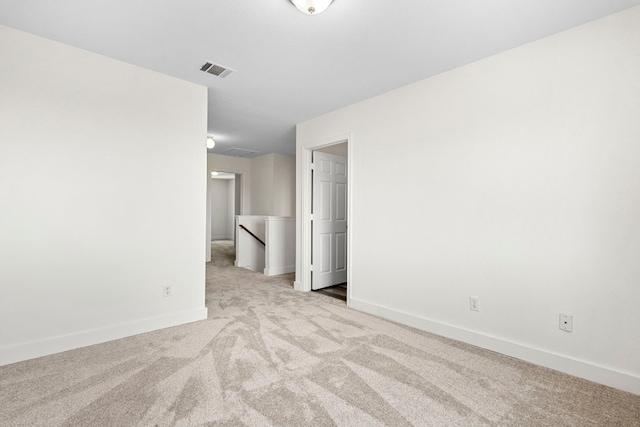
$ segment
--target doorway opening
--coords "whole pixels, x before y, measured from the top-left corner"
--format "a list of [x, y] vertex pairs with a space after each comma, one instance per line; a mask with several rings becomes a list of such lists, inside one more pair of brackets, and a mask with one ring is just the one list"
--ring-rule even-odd
[[211, 245], [225, 243], [232, 246], [235, 254], [236, 231], [235, 226], [235, 219], [236, 215], [241, 215], [242, 193], [242, 175], [234, 172], [211, 171], [209, 186], [210, 205], [209, 240]]
[[[351, 156], [351, 135], [343, 137], [298, 147], [297, 157], [299, 161], [297, 202], [299, 207], [297, 221], [297, 236], [296, 279], [294, 285], [295, 290], [308, 291], [313, 290], [346, 301], [348, 306], [353, 288], [350, 268], [351, 258], [350, 253], [352, 229], [349, 221], [350, 217], [352, 193], [349, 189]], [[338, 179], [318, 180], [314, 183], [314, 175], [317, 179], [319, 172], [325, 179], [329, 175], [341, 175]], [[318, 206], [319, 196], [329, 202]]]
[[341, 143], [314, 150], [312, 154], [313, 168], [312, 167], [311, 208], [312, 219], [311, 226], [312, 256], [311, 289], [342, 300], [346, 301], [347, 284], [347, 209], [348, 189], [347, 185], [348, 173], [347, 163], [348, 153], [347, 143]]

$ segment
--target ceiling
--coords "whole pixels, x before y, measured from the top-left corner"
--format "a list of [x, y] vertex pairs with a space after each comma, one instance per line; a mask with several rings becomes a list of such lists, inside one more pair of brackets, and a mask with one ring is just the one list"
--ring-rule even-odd
[[[208, 131], [217, 141], [213, 152], [224, 153], [233, 148], [255, 151], [255, 155], [268, 153], [295, 154], [295, 124], [353, 103], [624, 9], [640, 4], [640, 0], [336, 0], [324, 13], [314, 16], [302, 14], [286, 0], [0, 0], [0, 24], [19, 29], [208, 87]], [[237, 70], [224, 79], [199, 71], [207, 60]]]

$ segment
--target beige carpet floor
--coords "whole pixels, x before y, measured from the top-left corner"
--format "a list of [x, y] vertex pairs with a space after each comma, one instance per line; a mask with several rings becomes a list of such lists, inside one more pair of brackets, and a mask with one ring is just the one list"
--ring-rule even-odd
[[232, 247], [225, 241], [214, 246], [214, 261], [207, 266], [207, 290], [208, 320], [154, 332], [11, 365], [0, 367], [0, 426], [448, 426], [640, 426], [640, 397], [360, 313], [347, 308], [342, 301], [315, 293], [300, 293], [292, 290], [293, 275], [268, 278], [260, 274], [232, 267]]

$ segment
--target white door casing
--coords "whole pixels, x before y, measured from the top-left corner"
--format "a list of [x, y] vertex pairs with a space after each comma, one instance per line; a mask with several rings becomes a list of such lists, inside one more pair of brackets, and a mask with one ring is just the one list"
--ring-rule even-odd
[[312, 216], [312, 289], [316, 290], [347, 282], [347, 158], [316, 151], [313, 155], [313, 181]]

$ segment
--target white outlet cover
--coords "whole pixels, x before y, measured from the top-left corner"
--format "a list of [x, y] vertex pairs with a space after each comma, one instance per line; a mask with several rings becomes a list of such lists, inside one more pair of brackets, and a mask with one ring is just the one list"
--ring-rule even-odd
[[475, 311], [480, 311], [479, 308], [479, 298], [477, 297], [471, 297], [469, 298], [470, 304], [470, 310]]

